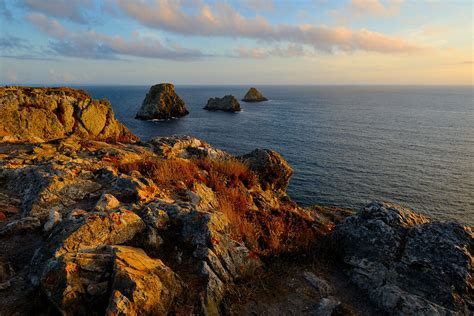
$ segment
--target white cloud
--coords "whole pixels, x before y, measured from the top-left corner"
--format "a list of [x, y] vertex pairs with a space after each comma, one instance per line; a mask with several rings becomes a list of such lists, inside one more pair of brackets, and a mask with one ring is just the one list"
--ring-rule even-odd
[[55, 19], [51, 19], [42, 14], [35, 13], [28, 16], [27, 19], [40, 30], [45, 33], [56, 39], [50, 46], [51, 50], [57, 54], [64, 56], [97, 59], [117, 59], [120, 55], [151, 58], [183, 60], [199, 58], [205, 56], [199, 50], [184, 48], [179, 46], [169, 47], [164, 46], [158, 39], [149, 37], [144, 37], [137, 33], [133, 34], [132, 39], [125, 39], [119, 36], [112, 36], [97, 32], [93, 30], [73, 32], [67, 29]]
[[32, 13], [26, 17], [28, 21], [37, 27], [41, 31], [50, 35], [54, 37], [61, 38], [65, 36], [67, 32], [66, 28], [61, 25], [57, 20], [49, 18], [43, 14], [39, 13]]
[[88, 19], [85, 13], [86, 9], [91, 9], [95, 5], [93, 0], [20, 0], [20, 4], [33, 11], [40, 12], [44, 14], [58, 18], [64, 19], [68, 19], [75, 22], [84, 24], [87, 23]]
[[338, 51], [350, 52], [359, 50], [386, 53], [401, 53], [419, 51], [423, 47], [415, 43], [411, 43], [403, 39], [363, 29], [355, 30], [343, 27], [333, 27], [309, 25], [272, 24], [262, 16], [248, 17], [243, 16], [227, 3], [216, 3], [212, 6], [201, 3], [194, 3], [192, 7], [187, 7], [182, 1], [160, 0], [149, 1], [141, 0], [134, 1], [116, 0], [119, 7], [124, 13], [146, 26], [179, 34], [187, 35], [217, 37], [234, 37], [254, 39], [269, 42], [287, 42], [302, 45], [309, 45], [317, 50], [329, 52]]

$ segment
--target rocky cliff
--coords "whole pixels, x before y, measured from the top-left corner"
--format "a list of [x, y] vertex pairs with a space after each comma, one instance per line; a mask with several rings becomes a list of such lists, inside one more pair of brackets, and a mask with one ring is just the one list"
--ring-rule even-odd
[[83, 138], [108, 141], [121, 141], [126, 142], [138, 140], [128, 129], [116, 120], [110, 103], [106, 100], [93, 100], [85, 91], [68, 88], [40, 88], [18, 87], [2, 87], [0, 91], [0, 136], [3, 141], [29, 141], [38, 142], [62, 138], [73, 135]]
[[159, 119], [159, 120], [183, 117], [189, 113], [184, 102], [176, 93], [174, 89], [174, 85], [166, 83], [161, 83], [151, 87], [144, 100], [141, 107], [136, 115], [136, 119], [147, 120]]
[[72, 136], [39, 143], [0, 143], [0, 314], [78, 315], [249, 314], [374, 315], [435, 314], [469, 314], [473, 312], [473, 237], [471, 229], [460, 224], [436, 222], [398, 206], [384, 203], [373, 203], [358, 211], [329, 207], [303, 208], [294, 203], [285, 191], [293, 171], [281, 155], [269, 149], [258, 149], [241, 157], [234, 157], [194, 137], [161, 137], [139, 143], [105, 142]]
[[261, 94], [256, 88], [252, 87], [251, 87], [246, 94], [242, 100], [242, 101], [247, 102], [261, 102], [269, 100]]
[[231, 95], [227, 95], [222, 98], [210, 98], [207, 103], [207, 105], [203, 108], [210, 111], [217, 111], [236, 112], [241, 110], [240, 105], [236, 98]]

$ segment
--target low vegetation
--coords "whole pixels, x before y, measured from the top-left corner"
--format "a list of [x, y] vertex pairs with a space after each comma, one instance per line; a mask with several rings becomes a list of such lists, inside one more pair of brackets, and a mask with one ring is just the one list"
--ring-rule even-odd
[[243, 241], [251, 250], [260, 255], [269, 255], [286, 252], [291, 252], [309, 247], [314, 239], [314, 230], [311, 226], [312, 221], [296, 210], [296, 204], [285, 196], [279, 201], [277, 207], [263, 207], [259, 205], [260, 196], [263, 192], [260, 186], [257, 175], [244, 163], [238, 159], [214, 160], [207, 158], [184, 159], [178, 158], [169, 159], [147, 158], [142, 160], [129, 163], [118, 163], [117, 167], [120, 172], [127, 174], [135, 170], [150, 178], [157, 184], [170, 190], [179, 190], [185, 188], [192, 190], [195, 183], [204, 184], [213, 190], [216, 195], [220, 211], [226, 215], [234, 229], [233, 238], [239, 241]]

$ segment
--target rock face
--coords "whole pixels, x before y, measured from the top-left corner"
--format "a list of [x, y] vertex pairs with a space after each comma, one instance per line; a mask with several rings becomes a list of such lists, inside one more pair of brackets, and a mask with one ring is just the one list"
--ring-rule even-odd
[[174, 84], [162, 83], [151, 87], [144, 100], [140, 109], [136, 115], [136, 119], [147, 120], [151, 120], [155, 119], [162, 120], [183, 117], [189, 113], [183, 100], [178, 96], [174, 90]]
[[456, 313], [470, 316], [474, 311], [474, 269], [473, 265], [474, 242], [472, 230], [457, 223], [446, 223], [436, 222], [396, 205], [374, 202], [365, 207], [355, 215], [347, 218], [343, 224], [336, 226], [333, 236], [335, 244], [340, 248], [343, 259], [348, 267], [347, 275], [361, 288], [367, 291], [371, 300], [377, 304], [380, 308], [393, 315], [446, 315]]
[[241, 111], [240, 105], [238, 101], [234, 96], [230, 95], [227, 95], [222, 98], [212, 98], [208, 100], [207, 105], [203, 108], [210, 111], [216, 111], [221, 110], [219, 111], [234, 112]]
[[251, 87], [246, 94], [242, 100], [242, 101], [247, 102], [258, 102], [267, 101], [268, 99], [261, 94], [256, 88], [252, 87]]
[[266, 149], [255, 149], [254, 151], [241, 157], [249, 166], [253, 170], [258, 174], [263, 187], [273, 190], [285, 190], [289, 183], [289, 180], [293, 173], [293, 169], [291, 167], [281, 155], [274, 151]]
[[128, 129], [116, 120], [110, 103], [105, 100], [93, 100], [85, 91], [68, 88], [39, 88], [17, 87], [2, 87], [0, 91], [0, 138], [4, 141], [29, 141], [38, 142], [61, 138], [74, 135], [83, 138], [108, 141], [122, 141], [126, 142], [139, 140]]

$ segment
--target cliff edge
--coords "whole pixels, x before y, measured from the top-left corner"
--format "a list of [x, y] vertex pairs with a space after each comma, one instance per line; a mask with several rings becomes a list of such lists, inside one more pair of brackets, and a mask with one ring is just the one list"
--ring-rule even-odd
[[116, 120], [114, 113], [110, 104], [107, 100], [94, 100], [85, 91], [69, 88], [43, 88], [21, 87], [1, 87], [0, 92], [0, 138], [4, 141], [28, 141], [39, 142], [62, 138], [69, 136], [106, 141], [120, 141], [125, 142], [135, 141], [139, 138], [132, 134], [126, 127]]

